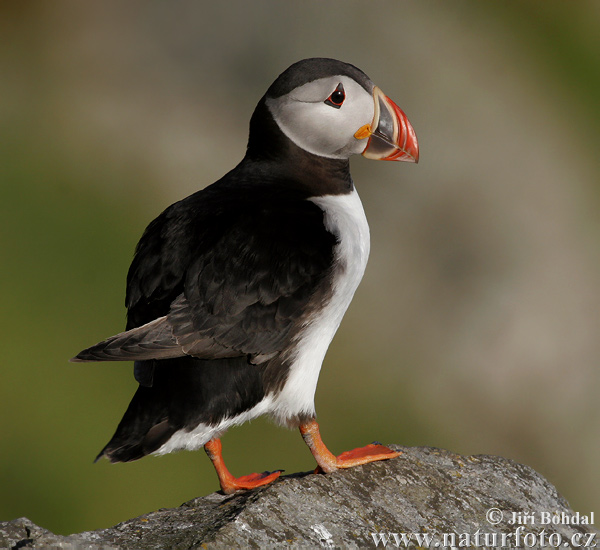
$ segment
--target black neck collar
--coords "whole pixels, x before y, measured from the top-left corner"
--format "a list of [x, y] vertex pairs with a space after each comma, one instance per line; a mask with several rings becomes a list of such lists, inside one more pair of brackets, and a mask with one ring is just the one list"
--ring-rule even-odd
[[354, 190], [347, 159], [334, 159], [317, 156], [299, 147], [284, 134], [274, 120], [263, 97], [257, 106], [251, 118], [249, 138], [246, 155], [243, 162], [268, 166], [268, 170], [279, 177], [283, 177], [290, 186], [305, 190], [308, 196], [317, 196], [337, 194], [346, 194]]

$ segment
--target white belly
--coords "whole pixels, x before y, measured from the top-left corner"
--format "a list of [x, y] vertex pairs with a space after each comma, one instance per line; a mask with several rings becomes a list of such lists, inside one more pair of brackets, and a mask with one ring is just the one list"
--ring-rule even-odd
[[333, 282], [333, 294], [328, 304], [308, 321], [305, 328], [300, 334], [287, 381], [279, 393], [268, 395], [254, 407], [238, 416], [224, 418], [216, 425], [201, 424], [191, 431], [179, 430], [154, 454], [163, 454], [181, 449], [196, 450], [212, 438], [218, 437], [230, 427], [268, 413], [279, 423], [284, 425], [300, 415], [315, 415], [314, 398], [320, 369], [327, 350], [361, 280], [367, 263], [370, 248], [369, 229], [362, 205], [356, 190], [347, 195], [335, 195], [309, 199], [323, 209], [326, 227], [339, 241], [334, 251], [335, 259], [340, 268]]
[[368, 258], [370, 246], [369, 229], [362, 204], [357, 192], [353, 190], [349, 195], [332, 195], [309, 199], [324, 210], [324, 219], [327, 229], [335, 235], [339, 241], [334, 251], [335, 261], [341, 266], [333, 282], [333, 294], [328, 304], [309, 320], [305, 329], [300, 334], [297, 347], [288, 378], [281, 392], [275, 396], [270, 408], [272, 416], [280, 423], [285, 424], [287, 419], [303, 415], [315, 415], [314, 398], [320, 369], [327, 350], [363, 276]]

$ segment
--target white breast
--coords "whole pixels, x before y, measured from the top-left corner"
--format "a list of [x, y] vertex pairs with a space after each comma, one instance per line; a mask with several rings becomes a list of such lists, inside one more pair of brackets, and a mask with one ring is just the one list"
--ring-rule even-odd
[[287, 419], [300, 415], [314, 415], [314, 397], [319, 374], [324, 357], [358, 286], [363, 276], [368, 258], [370, 246], [369, 228], [361, 202], [357, 192], [353, 190], [349, 195], [331, 195], [309, 199], [323, 209], [326, 228], [339, 239], [334, 251], [336, 264], [340, 266], [333, 282], [333, 294], [328, 304], [308, 321], [305, 329], [301, 332], [293, 361], [286, 384], [272, 403], [271, 414], [278, 422], [285, 424]]
[[333, 294], [327, 305], [307, 321], [305, 328], [300, 334], [288, 378], [282, 390], [277, 395], [269, 394], [253, 408], [237, 416], [222, 419], [217, 425], [201, 424], [191, 431], [183, 429], [175, 433], [155, 454], [163, 454], [182, 449], [194, 450], [202, 446], [210, 439], [218, 437], [233, 425], [237, 425], [266, 413], [271, 415], [276, 421], [284, 425], [299, 415], [315, 415], [314, 398], [320, 369], [327, 350], [361, 280], [367, 263], [370, 245], [368, 224], [358, 194], [354, 190], [351, 194], [330, 196], [310, 199], [324, 211], [324, 219], [327, 229], [337, 237], [339, 241], [334, 250], [335, 260], [339, 268], [333, 282]]

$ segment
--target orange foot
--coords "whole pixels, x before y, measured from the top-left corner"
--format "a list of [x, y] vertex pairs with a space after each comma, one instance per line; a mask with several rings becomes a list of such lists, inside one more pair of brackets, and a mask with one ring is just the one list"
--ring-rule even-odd
[[383, 445], [377, 444], [369, 444], [367, 446], [344, 452], [336, 457], [337, 459], [337, 468], [347, 468], [375, 461], [390, 459], [398, 456], [402, 453], [393, 450]]
[[205, 444], [204, 448], [206, 452], [213, 464], [217, 473], [222, 491], [226, 494], [232, 494], [239, 490], [247, 490], [252, 489], [266, 485], [274, 481], [280, 475], [281, 470], [273, 472], [255, 473], [236, 478], [229, 472], [224, 463], [222, 455], [222, 445], [220, 439], [213, 439]]
[[281, 471], [277, 471], [273, 472], [254, 473], [236, 478], [231, 475], [225, 479], [220, 479], [222, 491], [226, 494], [232, 494], [239, 490], [249, 490], [269, 484], [279, 477]]
[[336, 457], [329, 450], [322, 441], [319, 430], [319, 426], [315, 420], [312, 420], [300, 425], [300, 430], [304, 439], [316, 460], [318, 465], [314, 473], [329, 473], [342, 468], [348, 468], [376, 461], [394, 458], [402, 454], [379, 444], [370, 444], [364, 447], [345, 452]]

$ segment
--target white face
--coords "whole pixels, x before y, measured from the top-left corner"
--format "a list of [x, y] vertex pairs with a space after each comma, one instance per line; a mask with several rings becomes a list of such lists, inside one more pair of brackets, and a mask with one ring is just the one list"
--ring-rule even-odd
[[[354, 80], [346, 76], [333, 76], [310, 82], [295, 89], [283, 96], [273, 99], [267, 99], [267, 105], [279, 127], [287, 137], [302, 149], [319, 156], [338, 159], [348, 159], [351, 155], [363, 153], [369, 139], [358, 139], [353, 136], [361, 127], [372, 122], [374, 115], [374, 101], [372, 95]], [[338, 88], [341, 83], [345, 97], [339, 108], [327, 101]], [[339, 94], [332, 97], [338, 99]]]

